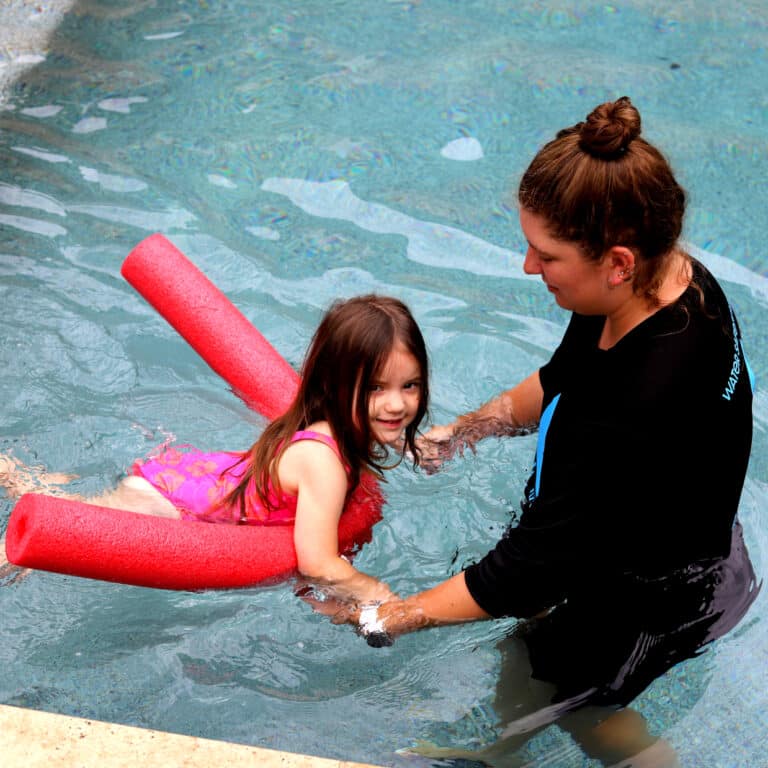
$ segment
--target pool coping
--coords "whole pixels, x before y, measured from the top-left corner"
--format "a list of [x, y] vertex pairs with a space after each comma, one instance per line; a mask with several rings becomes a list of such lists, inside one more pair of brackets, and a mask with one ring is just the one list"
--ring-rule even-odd
[[0, 108], [9, 108], [9, 89], [15, 81], [22, 77], [25, 71], [45, 59], [48, 40], [77, 0], [0, 0], [0, 92]]
[[377, 768], [371, 765], [311, 756], [124, 725], [0, 704], [0, 749], [4, 768], [64, 768], [97, 766], [101, 768], [129, 768], [159, 766], [182, 766], [186, 768], [208, 768], [212, 765], [225, 765], [229, 768], [251, 768], [255, 764], [262, 768]]

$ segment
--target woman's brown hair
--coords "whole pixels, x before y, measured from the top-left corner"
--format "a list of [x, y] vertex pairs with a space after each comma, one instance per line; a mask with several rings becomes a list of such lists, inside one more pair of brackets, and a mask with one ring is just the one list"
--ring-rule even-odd
[[428, 358], [422, 333], [407, 306], [395, 298], [370, 294], [335, 302], [325, 314], [314, 335], [305, 357], [299, 389], [288, 411], [268, 425], [257, 442], [242, 456], [242, 461], [250, 459], [247, 469], [238, 485], [224, 500], [225, 505], [239, 506], [244, 517], [247, 492], [254, 487], [262, 503], [270, 509], [269, 488], [280, 489], [277, 474], [278, 461], [295, 433], [318, 421], [327, 421], [349, 473], [350, 491], [358, 484], [361, 471], [366, 467], [380, 478], [388, 454], [385, 448], [376, 443], [371, 431], [368, 410], [371, 383], [380, 373], [395, 345], [399, 342], [417, 359], [420, 371], [420, 399], [416, 416], [406, 429], [400, 460], [410, 450], [416, 465], [419, 453], [415, 441], [418, 427], [426, 413], [428, 401]]
[[686, 195], [676, 180], [668, 162], [658, 149], [641, 137], [641, 117], [627, 96], [597, 106], [584, 121], [561, 131], [538, 152], [521, 179], [517, 196], [521, 207], [543, 217], [555, 238], [578, 243], [588, 258], [599, 260], [607, 250], [616, 245], [628, 247], [635, 253], [636, 263], [633, 287], [636, 293], [657, 304], [655, 296], [666, 267], [666, 258], [673, 253], [682, 230]]

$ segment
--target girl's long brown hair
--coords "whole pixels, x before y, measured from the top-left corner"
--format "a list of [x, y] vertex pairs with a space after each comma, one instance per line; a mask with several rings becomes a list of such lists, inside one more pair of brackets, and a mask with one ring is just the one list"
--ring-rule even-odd
[[248, 466], [239, 483], [222, 502], [228, 506], [238, 506], [244, 519], [248, 490], [254, 488], [265, 508], [271, 508], [269, 488], [280, 489], [277, 471], [279, 460], [295, 433], [318, 421], [327, 421], [349, 474], [351, 492], [358, 484], [361, 471], [366, 467], [380, 478], [388, 455], [386, 449], [376, 443], [371, 432], [368, 408], [371, 382], [380, 372], [398, 341], [417, 359], [420, 370], [420, 399], [416, 416], [406, 429], [401, 457], [409, 450], [417, 464], [419, 454], [415, 442], [418, 427], [426, 413], [428, 401], [428, 358], [422, 333], [407, 306], [395, 298], [370, 294], [335, 302], [325, 314], [312, 339], [302, 367], [302, 376], [296, 397], [285, 414], [271, 422], [251, 448], [241, 456]]

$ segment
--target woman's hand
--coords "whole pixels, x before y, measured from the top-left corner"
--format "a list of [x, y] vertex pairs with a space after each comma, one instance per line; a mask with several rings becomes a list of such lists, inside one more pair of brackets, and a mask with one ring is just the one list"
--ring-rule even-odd
[[451, 459], [454, 455], [458, 447], [455, 437], [455, 424], [437, 425], [416, 439], [416, 444], [419, 451], [419, 464], [425, 471], [429, 475], [436, 473], [444, 462]]
[[435, 474], [444, 462], [449, 460], [457, 454], [463, 458], [465, 449], [469, 448], [474, 454], [476, 443], [479, 439], [479, 435], [468, 432], [461, 427], [458, 421], [447, 425], [436, 425], [424, 434], [418, 437], [416, 442], [420, 452], [419, 464], [427, 474]]
[[491, 618], [475, 601], [466, 587], [464, 572], [461, 572], [429, 590], [403, 599], [397, 597], [383, 602], [348, 602], [315, 590], [306, 590], [301, 596], [315, 611], [329, 617], [333, 624], [353, 624], [371, 645], [388, 645], [395, 638], [402, 634], [431, 627]]
[[420, 464], [429, 475], [435, 473], [443, 462], [453, 457], [458, 452], [461, 457], [468, 447], [474, 454], [476, 443], [489, 436], [503, 437], [528, 434], [537, 428], [543, 400], [543, 391], [537, 370], [511, 389], [505, 391], [476, 410], [460, 416], [451, 424], [434, 427], [417, 439], [417, 445], [421, 453]]

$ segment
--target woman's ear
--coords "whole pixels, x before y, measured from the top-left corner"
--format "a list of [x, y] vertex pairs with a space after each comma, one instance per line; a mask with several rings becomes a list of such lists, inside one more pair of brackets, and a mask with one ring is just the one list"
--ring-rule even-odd
[[614, 246], [608, 250], [606, 257], [606, 262], [608, 269], [608, 281], [610, 286], [616, 287], [626, 282], [630, 282], [634, 276], [636, 259], [632, 250], [624, 246]]

